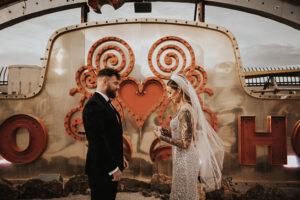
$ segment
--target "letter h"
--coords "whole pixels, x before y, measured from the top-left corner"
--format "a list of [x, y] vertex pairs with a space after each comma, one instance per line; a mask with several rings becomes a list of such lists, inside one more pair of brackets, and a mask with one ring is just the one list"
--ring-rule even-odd
[[256, 165], [256, 145], [264, 146], [268, 146], [269, 163], [272, 165], [281, 165], [287, 163], [287, 124], [286, 117], [281, 116], [275, 117], [267, 116], [267, 132], [256, 132], [256, 116], [239, 116], [238, 123], [239, 149], [239, 160], [240, 164], [245, 165]]

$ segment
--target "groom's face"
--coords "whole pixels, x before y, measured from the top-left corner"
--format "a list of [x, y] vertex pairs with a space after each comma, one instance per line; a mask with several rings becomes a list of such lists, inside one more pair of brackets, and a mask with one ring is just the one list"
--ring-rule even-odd
[[106, 93], [109, 98], [114, 98], [116, 97], [116, 93], [119, 88], [119, 81], [116, 76], [111, 76], [113, 77], [107, 77], [107, 86]]

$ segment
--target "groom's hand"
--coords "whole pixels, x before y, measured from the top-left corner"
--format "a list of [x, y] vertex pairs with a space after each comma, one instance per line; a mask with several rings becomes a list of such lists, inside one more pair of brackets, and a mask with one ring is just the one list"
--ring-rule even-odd
[[120, 181], [122, 177], [122, 173], [119, 168], [113, 175], [113, 177], [112, 181]]

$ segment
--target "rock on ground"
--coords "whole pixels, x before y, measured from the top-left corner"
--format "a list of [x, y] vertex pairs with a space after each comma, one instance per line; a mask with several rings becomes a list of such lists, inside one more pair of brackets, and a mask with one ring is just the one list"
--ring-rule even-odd
[[18, 196], [18, 191], [13, 185], [11, 182], [3, 178], [0, 178], [0, 194], [5, 194], [5, 197], [1, 196], [3, 197], [0, 196], [0, 199], [7, 200], [16, 200]]

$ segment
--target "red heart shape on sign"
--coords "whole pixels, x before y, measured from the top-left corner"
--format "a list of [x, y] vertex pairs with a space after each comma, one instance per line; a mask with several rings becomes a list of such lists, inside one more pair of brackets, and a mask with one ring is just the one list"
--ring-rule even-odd
[[121, 80], [120, 87], [118, 94], [118, 98], [121, 104], [134, 118], [137, 123], [140, 130], [141, 131], [146, 120], [150, 115], [152, 113], [160, 106], [165, 97], [165, 84], [162, 80], [155, 77], [152, 77], [145, 79], [141, 85], [137, 80], [132, 77], [126, 77]]

